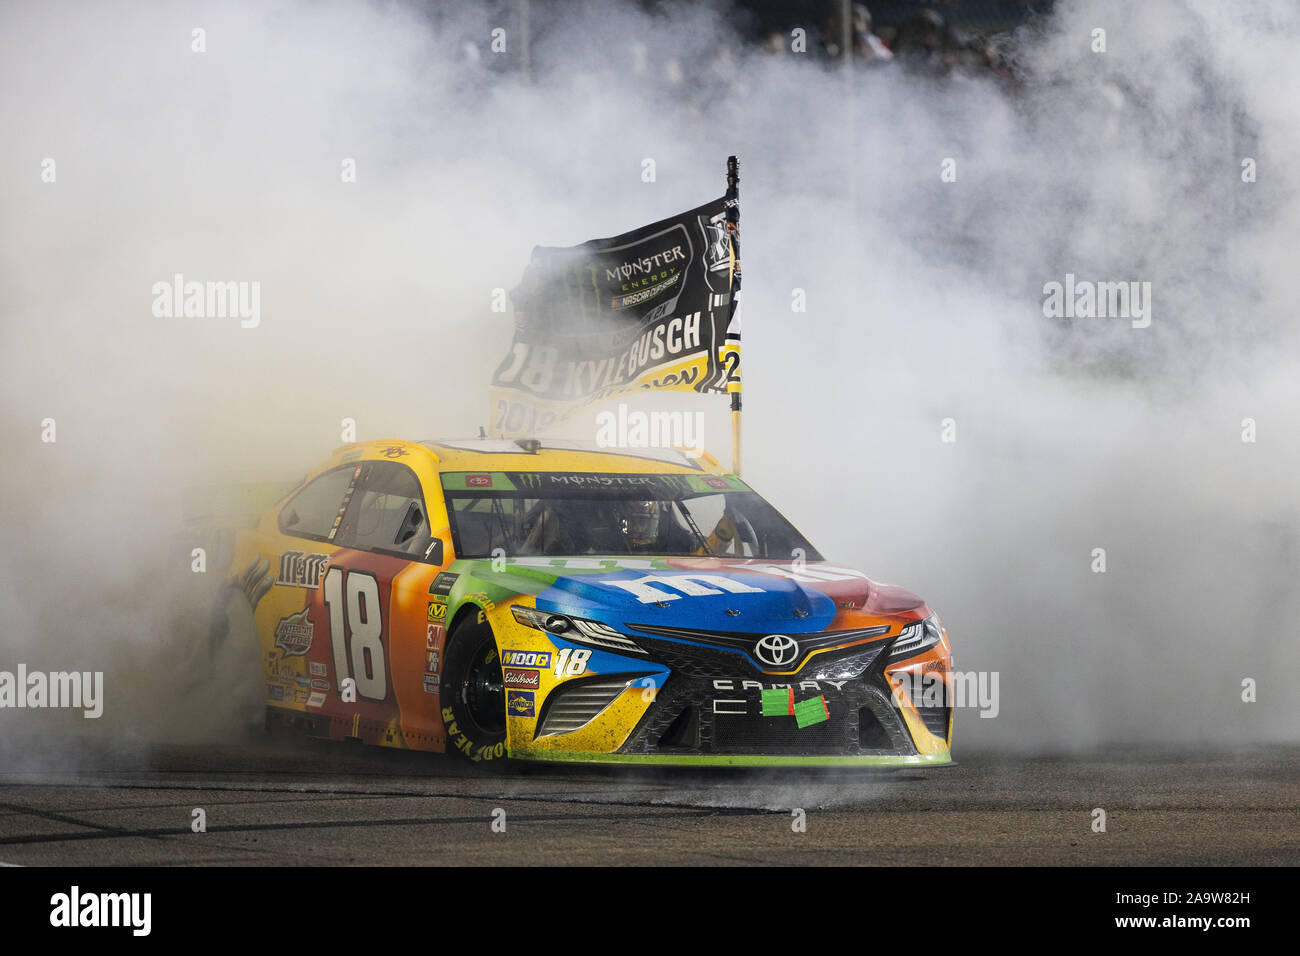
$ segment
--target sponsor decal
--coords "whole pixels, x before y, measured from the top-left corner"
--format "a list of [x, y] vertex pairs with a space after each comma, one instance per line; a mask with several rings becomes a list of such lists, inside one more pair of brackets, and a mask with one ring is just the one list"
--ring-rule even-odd
[[266, 691], [267, 699], [273, 701], [284, 701], [284, 687], [279, 684], [266, 684]]
[[527, 489], [543, 489], [555, 487], [574, 487], [604, 489], [633, 488], [645, 487], [660, 489], [671, 486], [671, 479], [676, 476], [632, 475], [613, 473], [524, 473], [510, 473], [515, 484]]
[[459, 574], [450, 572], [443, 571], [436, 576], [430, 586], [429, 590], [429, 594], [434, 597], [441, 597], [445, 599], [449, 594], [453, 586], [458, 579]]
[[516, 650], [504, 650], [502, 654], [502, 663], [507, 666], [532, 667], [543, 669], [549, 669], [551, 665], [551, 652], [539, 652]]
[[426, 671], [435, 674], [440, 671], [440, 654], [436, 651], [428, 651], [426, 654]]
[[324, 705], [326, 698], [325, 692], [319, 691], [314, 691], [306, 698], [306, 703], [308, 707], [321, 707]]
[[[642, 604], [665, 602], [677, 600], [684, 596], [689, 597], [712, 596], [728, 593], [763, 593], [763, 589], [751, 586], [718, 574], [691, 573], [687, 574], [649, 574], [633, 580], [610, 580], [603, 583], [629, 591]], [[670, 587], [673, 591], [663, 590]]]
[[407, 450], [399, 446], [392, 445], [382, 448], [381, 452], [386, 459], [397, 459], [408, 454]]
[[308, 665], [309, 667], [309, 673], [314, 677], [325, 677], [327, 672], [326, 665], [322, 662], [311, 661]]
[[441, 621], [445, 620], [447, 608], [446, 603], [431, 603], [428, 605], [427, 618], [428, 621]]
[[275, 645], [282, 650], [285, 657], [304, 656], [312, 646], [314, 635], [314, 626], [308, 616], [309, 609], [305, 608], [301, 611], [280, 620], [277, 624], [274, 634]]
[[343, 518], [347, 511], [355, 491], [358, 479], [364, 468], [359, 464], [354, 470], [341, 502], [327, 539], [333, 541], [337, 534]]
[[423, 677], [423, 688], [425, 693], [432, 694], [437, 694], [440, 692], [439, 687], [439, 674], [425, 674]]
[[490, 488], [493, 484], [493, 479], [491, 474], [467, 474], [465, 477], [465, 486], [468, 488]]
[[319, 678], [315, 678], [310, 681], [310, 686], [313, 690], [320, 691], [328, 691], [329, 685], [326, 680]]
[[703, 482], [710, 488], [721, 490], [728, 490], [730, 487], [729, 483], [724, 479], [716, 477], [706, 477]]
[[535, 717], [535, 693], [527, 690], [507, 690], [507, 711], [511, 716], [524, 717]]
[[483, 609], [480, 613], [479, 618], [480, 624], [485, 618], [485, 612], [495, 611], [496, 605], [484, 591], [480, 591], [469, 594], [465, 596], [466, 601], [471, 601], [480, 605]]
[[427, 625], [426, 644], [426, 650], [435, 650], [439, 649], [442, 643], [445, 631], [443, 625], [431, 623]]
[[288, 551], [281, 555], [276, 584], [286, 586], [314, 589], [318, 587], [329, 560], [329, 554], [310, 554], [299, 551]]
[[302, 689], [309, 688], [311, 683], [309, 678], [304, 675], [296, 676], [296, 686]]
[[282, 666], [279, 672], [279, 680], [283, 683], [292, 683], [294, 676], [293, 670], [287, 666]]
[[535, 690], [540, 688], [540, 673], [539, 669], [521, 668], [507, 668], [503, 669], [504, 684], [508, 688], [517, 688]]

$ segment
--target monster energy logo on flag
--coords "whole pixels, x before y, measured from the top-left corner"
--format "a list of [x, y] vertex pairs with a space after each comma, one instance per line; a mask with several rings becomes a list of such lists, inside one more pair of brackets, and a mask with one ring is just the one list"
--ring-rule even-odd
[[739, 271], [733, 232], [728, 223], [728, 209], [739, 200], [726, 197], [622, 235], [564, 248], [536, 247], [521, 282], [512, 295], [517, 319], [512, 348], [493, 375], [492, 434], [520, 435], [537, 433], [587, 404], [651, 389], [725, 394], [739, 379], [739, 321], [733, 306], [738, 290]]

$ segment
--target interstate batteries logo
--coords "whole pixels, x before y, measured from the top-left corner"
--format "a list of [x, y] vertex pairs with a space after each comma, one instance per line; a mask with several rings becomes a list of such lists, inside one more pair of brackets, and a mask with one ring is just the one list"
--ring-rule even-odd
[[280, 620], [276, 626], [274, 639], [275, 645], [284, 651], [284, 656], [304, 656], [312, 645], [314, 634], [314, 626], [308, 616], [308, 609], [304, 608], [301, 612]]

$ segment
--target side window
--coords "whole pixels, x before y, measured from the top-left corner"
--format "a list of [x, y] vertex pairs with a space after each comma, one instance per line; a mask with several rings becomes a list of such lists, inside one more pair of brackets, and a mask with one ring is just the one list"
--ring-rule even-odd
[[345, 491], [356, 469], [356, 465], [348, 465], [325, 473], [308, 484], [292, 497], [281, 510], [278, 519], [279, 530], [286, 534], [301, 537], [326, 540], [337, 516]]
[[364, 550], [408, 556], [413, 560], [422, 560], [431, 542], [430, 529], [421, 487], [416, 475], [407, 466], [394, 462], [364, 462], [354, 492], [352, 502], [336, 540], [345, 546]]

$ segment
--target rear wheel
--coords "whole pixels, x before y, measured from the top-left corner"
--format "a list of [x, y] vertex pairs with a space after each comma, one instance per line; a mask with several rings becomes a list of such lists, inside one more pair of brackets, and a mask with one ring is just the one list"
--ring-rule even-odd
[[446, 747], [477, 763], [505, 757], [506, 720], [505, 693], [501, 664], [493, 632], [487, 623], [470, 616], [450, 635], [444, 657], [440, 687], [443, 719], [446, 731]]

